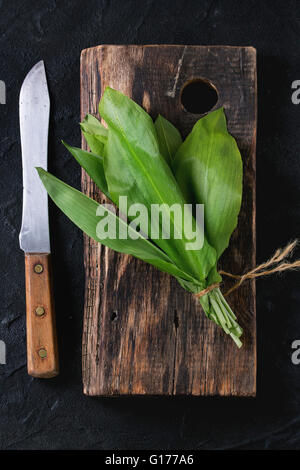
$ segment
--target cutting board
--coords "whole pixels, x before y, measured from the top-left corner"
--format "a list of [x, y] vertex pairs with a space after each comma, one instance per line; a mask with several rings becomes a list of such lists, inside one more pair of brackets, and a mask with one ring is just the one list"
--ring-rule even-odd
[[[231, 339], [218, 327], [206, 318], [197, 300], [179, 286], [175, 279], [132, 257], [117, 253], [86, 237], [84, 241], [85, 289], [83, 344], [83, 381], [85, 394], [103, 396], [138, 395], [191, 395], [254, 396], [256, 392], [256, 344], [255, 289], [254, 281], [245, 284], [229, 296], [228, 300], [244, 330], [243, 347], [239, 350]], [[88, 113], [98, 116], [98, 102], [107, 85], [128, 95], [145, 108], [154, 118], [160, 113], [178, 127], [184, 136], [190, 131], [193, 125], [210, 106], [214, 109], [224, 106], [230, 132], [236, 139], [241, 152], [244, 166], [243, 202], [237, 229], [233, 234], [230, 246], [222, 257], [220, 268], [238, 275], [255, 266], [255, 154], [257, 113], [256, 108], [256, 51], [251, 47], [154, 45], [150, 46], [121, 46], [103, 45], [83, 50], [81, 57], [81, 119]], [[99, 202], [105, 202], [105, 198], [83, 170], [82, 177], [82, 191]], [[232, 285], [226, 280], [223, 290]], [[84, 139], [82, 146], [87, 149]], [[213, 97], [217, 103], [210, 102]]]

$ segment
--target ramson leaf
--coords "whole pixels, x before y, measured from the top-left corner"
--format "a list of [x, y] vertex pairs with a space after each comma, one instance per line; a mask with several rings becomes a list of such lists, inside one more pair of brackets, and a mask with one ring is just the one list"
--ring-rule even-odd
[[[135, 256], [174, 276], [184, 289], [192, 293], [198, 293], [208, 286], [221, 280], [216, 267], [217, 260], [227, 246], [232, 232], [236, 225], [241, 203], [242, 189], [242, 161], [236, 144], [232, 136], [228, 133], [223, 109], [216, 110], [198, 121], [184, 143], [173, 125], [160, 116], [154, 125], [152, 120], [143, 109], [127, 97], [117, 91], [107, 88], [100, 103], [100, 111], [110, 129], [105, 128], [95, 116], [87, 115], [81, 124], [82, 131], [92, 151], [88, 152], [66, 145], [72, 154], [104, 193], [114, 202], [120, 206], [120, 212], [129, 216], [130, 224], [118, 217], [113, 206], [103, 206], [62, 182], [42, 169], [37, 170], [50, 196], [60, 209], [87, 235], [114, 250]], [[242, 331], [235, 316], [219, 289], [215, 287], [200, 298], [200, 302], [207, 316], [232, 337], [239, 348]], [[205, 204], [205, 237], [191, 212], [183, 213], [174, 211], [175, 206], [182, 210], [186, 201], [192, 205], [201, 204]], [[158, 205], [160, 216], [155, 222], [160, 238], [153, 236], [152, 211], [153, 205]], [[138, 205], [137, 211], [143, 212], [146, 207], [146, 224], [130, 209]], [[169, 235], [161, 231], [166, 220], [170, 222]], [[195, 237], [204, 244], [191, 248]], [[119, 199], [127, 199], [128, 209], [124, 209]], [[189, 225], [189, 235], [185, 230]], [[191, 240], [191, 230], [194, 236]]]
[[[200, 281], [204, 281], [216, 260], [215, 250], [204, 240], [203, 248], [194, 250], [185, 249], [192, 239], [187, 239], [182, 227], [182, 217], [173, 214], [172, 207], [175, 203], [183, 208], [186, 202], [170, 169], [165, 160], [160, 154], [155, 127], [151, 118], [143, 109], [123, 94], [107, 87], [100, 102], [100, 114], [105, 120], [109, 127], [108, 139], [104, 159], [104, 169], [109, 191], [113, 201], [117, 204], [119, 196], [127, 196], [129, 205], [137, 203], [141, 204], [148, 208], [149, 220], [149, 228], [151, 224], [151, 206], [156, 203], [162, 208], [162, 219], [170, 221], [172, 235], [169, 240], [161, 237], [154, 242], [163, 250], [176, 265], [180, 265], [183, 270]], [[190, 223], [199, 239], [203, 238], [200, 230], [190, 212], [186, 215]], [[189, 224], [185, 220], [185, 227]]]
[[223, 107], [210, 113], [199, 120], [178, 150], [173, 163], [174, 174], [187, 201], [191, 203], [204, 203], [205, 217], [205, 231], [209, 242], [216, 250], [219, 258], [228, 245], [231, 235], [237, 224], [237, 218], [241, 207], [242, 191], [242, 175], [243, 171], [241, 155], [234, 139], [228, 132]]
[[80, 124], [81, 130], [89, 134], [93, 135], [98, 136], [99, 140], [102, 140], [104, 144], [106, 142], [108, 130], [105, 128], [97, 118], [89, 114], [87, 114], [84, 119]]
[[181, 136], [179, 132], [173, 124], [163, 117], [164, 116], [159, 115], [156, 120], [154, 124], [156, 129], [159, 146], [160, 151], [162, 156], [164, 157], [168, 164], [170, 166], [180, 145], [182, 144], [182, 140]]
[[73, 147], [70, 146], [63, 141], [63, 143], [65, 146], [74, 157], [80, 165], [88, 174], [103, 193], [110, 199], [110, 196], [108, 191], [107, 184], [104, 172], [103, 165], [103, 157], [95, 154], [91, 152], [86, 151], [79, 148]]
[[108, 130], [102, 125], [98, 119], [88, 113], [80, 124], [81, 129], [84, 136], [91, 150], [95, 154], [103, 156], [105, 151], [105, 146], [107, 139]]
[[[120, 218], [111, 210], [105, 207], [106, 212], [119, 229], [116, 232], [116, 238], [108, 237], [99, 239], [99, 231], [97, 234], [97, 225], [101, 218], [97, 213], [101, 205], [96, 202], [79, 191], [69, 186], [41, 168], [37, 168], [38, 173], [50, 197], [61, 210], [67, 215], [69, 219], [79, 227], [82, 231], [95, 240], [116, 251], [132, 255], [149, 263], [163, 271], [187, 281], [198, 284], [196, 280], [173, 264], [167, 255]], [[126, 229], [128, 234], [127, 238], [123, 239], [119, 235], [126, 233]]]
[[82, 135], [83, 134], [88, 145], [90, 149], [94, 154], [103, 156], [105, 151], [105, 145], [102, 141], [98, 139], [98, 136], [86, 133], [87, 132], [82, 131]]

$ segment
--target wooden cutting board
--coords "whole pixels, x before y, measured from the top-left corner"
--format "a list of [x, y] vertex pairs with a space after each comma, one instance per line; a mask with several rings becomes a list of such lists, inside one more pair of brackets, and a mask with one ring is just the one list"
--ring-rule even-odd
[[[256, 392], [256, 347], [255, 284], [248, 282], [229, 296], [228, 300], [244, 330], [242, 349], [238, 350], [232, 340], [218, 327], [206, 318], [197, 300], [181, 288], [173, 278], [132, 257], [116, 253], [85, 237], [84, 258], [86, 276], [83, 341], [83, 381], [85, 394], [105, 396], [120, 395], [170, 395], [189, 394], [193, 395], [254, 396]], [[256, 50], [250, 47], [202, 46], [118, 46], [104, 45], [84, 50], [81, 56], [81, 117], [88, 113], [98, 116], [98, 103], [106, 86], [110, 86], [123, 92], [143, 106], [155, 118], [159, 112], [178, 127], [185, 137], [201, 114], [188, 113], [181, 103], [183, 88], [192, 81], [202, 78], [217, 94], [218, 99], [213, 109], [224, 106], [230, 131], [237, 140], [244, 162], [244, 179], [243, 202], [237, 229], [232, 238], [231, 244], [222, 257], [222, 269], [238, 274], [255, 267], [255, 155], [256, 133]], [[85, 193], [100, 202], [106, 199], [82, 171], [82, 188]], [[224, 289], [231, 285], [224, 282]]]

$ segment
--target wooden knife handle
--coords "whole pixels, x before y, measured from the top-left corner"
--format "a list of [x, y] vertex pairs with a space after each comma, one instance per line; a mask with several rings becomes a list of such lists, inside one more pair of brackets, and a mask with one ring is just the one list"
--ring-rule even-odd
[[59, 372], [59, 366], [54, 303], [52, 288], [51, 271], [50, 254], [45, 254], [25, 254], [26, 301], [27, 335], [27, 362], [28, 374], [34, 377], [41, 378], [48, 378], [55, 377]]

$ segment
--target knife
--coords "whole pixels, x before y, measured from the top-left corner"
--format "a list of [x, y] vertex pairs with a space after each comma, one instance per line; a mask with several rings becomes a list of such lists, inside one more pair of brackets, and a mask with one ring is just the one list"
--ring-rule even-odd
[[44, 62], [40, 61], [28, 73], [21, 87], [19, 107], [23, 176], [23, 202], [22, 223], [19, 237], [21, 249], [25, 252], [26, 316], [27, 332], [27, 362], [28, 374], [34, 377], [49, 378], [58, 375], [59, 371], [58, 353], [51, 274], [49, 226], [48, 213], [48, 198], [47, 193], [40, 180], [35, 167], [39, 166], [47, 170], [48, 131], [49, 123], [50, 102], [45, 71]]

